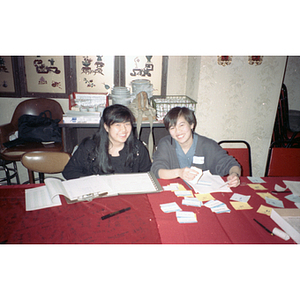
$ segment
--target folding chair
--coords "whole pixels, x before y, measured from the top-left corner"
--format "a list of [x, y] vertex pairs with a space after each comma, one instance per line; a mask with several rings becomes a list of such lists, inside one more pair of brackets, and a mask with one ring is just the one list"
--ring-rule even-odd
[[[227, 151], [227, 153], [235, 158], [241, 166], [241, 175], [244, 176], [252, 176], [252, 169], [251, 152], [251, 148], [248, 142], [247, 142], [243, 140], [223, 140], [218, 143], [223, 149]], [[222, 146], [225, 144], [243, 144], [247, 147], [242, 147], [236, 148], [238, 147], [231, 148]]]
[[265, 176], [281, 177], [282, 176], [300, 176], [300, 148], [285, 148], [283, 147], [281, 148], [274, 147], [269, 149], [269, 151], [266, 168], [265, 172]]

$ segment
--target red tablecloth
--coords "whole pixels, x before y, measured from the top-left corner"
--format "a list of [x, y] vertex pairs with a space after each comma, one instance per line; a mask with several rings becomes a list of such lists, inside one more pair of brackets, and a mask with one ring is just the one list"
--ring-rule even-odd
[[[83, 202], [72, 204], [68, 204], [62, 198], [62, 205], [55, 207], [32, 211], [25, 212], [25, 188], [34, 187], [38, 185], [19, 185], [19, 186], [0, 187], [0, 242], [29, 244], [54, 243], [92, 243], [99, 244], [116, 243], [121, 244], [128, 243], [132, 244], [137, 243], [148, 244], [161, 243], [160, 238], [153, 213], [146, 194], [142, 195], [128, 195], [95, 199], [91, 202]], [[104, 220], [100, 216], [131, 206], [130, 210], [120, 214]]]
[[[282, 181], [282, 179], [299, 181], [300, 178], [262, 178], [267, 182], [261, 184], [269, 190], [262, 191], [254, 190], [246, 184], [251, 182], [245, 177], [241, 179], [241, 185], [236, 188], [232, 188], [232, 193], [211, 193], [214, 198], [221, 201], [227, 205], [231, 212], [219, 214], [214, 213], [208, 208], [203, 206], [199, 208], [190, 206], [182, 205], [182, 201], [183, 197], [178, 197], [172, 192], [168, 191], [158, 194], [149, 194], [148, 198], [154, 212], [162, 243], [167, 244], [225, 244], [229, 243], [240, 244], [260, 244], [264, 243], [271, 244], [284, 244], [295, 243], [291, 238], [287, 242], [276, 236], [271, 235], [254, 221], [254, 218], [271, 230], [278, 225], [268, 216], [263, 214], [257, 213], [258, 208], [263, 205], [273, 208], [273, 206], [266, 204], [265, 200], [256, 193], [261, 192], [270, 192], [274, 190], [275, 183], [285, 186]], [[177, 222], [175, 213], [165, 213], [160, 209], [160, 204], [174, 202], [180, 206], [183, 211], [192, 211], [196, 213], [198, 222], [189, 224], [181, 224]], [[248, 203], [254, 209], [248, 210], [235, 210], [230, 203], [230, 197], [235, 193], [246, 195], [252, 195]], [[288, 193], [278, 193], [273, 195], [284, 202], [284, 208], [296, 208], [294, 203], [284, 198]], [[181, 180], [176, 179], [174, 180], [159, 180], [162, 186], [167, 185], [171, 182], [177, 182], [183, 184], [189, 189]]]
[[[271, 230], [278, 225], [268, 216], [256, 212], [261, 204], [273, 208], [273, 206], [266, 204], [265, 200], [256, 193], [259, 192], [272, 192], [276, 183], [284, 186], [283, 179], [300, 181], [300, 178], [284, 178], [268, 177], [263, 184], [269, 190], [261, 191], [255, 191], [246, 184], [251, 182], [246, 178], [241, 178], [241, 186], [232, 189], [232, 193], [212, 193], [214, 198], [225, 203], [231, 211], [230, 213], [217, 214], [212, 212], [209, 208], [203, 206], [199, 208], [182, 205], [182, 197], [176, 197], [174, 193], [169, 191], [164, 191], [160, 193], [139, 195], [125, 195], [121, 196], [95, 199], [91, 202], [84, 202], [68, 205], [63, 198], [61, 206], [26, 212], [25, 207], [25, 188], [37, 187], [37, 185], [0, 186], [0, 242], [26, 244], [56, 243], [61, 244], [91, 243], [98, 244], [127, 244], [131, 243], [152, 244], [158, 243], [169, 244], [264, 244], [286, 244], [295, 243], [292, 239], [285, 241], [276, 236], [272, 236], [255, 222], [254, 218]], [[175, 202], [185, 211], [192, 211], [196, 213], [198, 222], [193, 224], [178, 224], [175, 213], [163, 213], [159, 204]], [[254, 209], [248, 210], [235, 210], [230, 203], [230, 197], [235, 193], [252, 196], [248, 202]], [[131, 210], [102, 221], [101, 216], [131, 206]], [[284, 208], [296, 208], [294, 203], [284, 198], [288, 193], [273, 194], [284, 202]], [[184, 184], [181, 179], [174, 180], [159, 180], [162, 186], [167, 185], [172, 182]]]

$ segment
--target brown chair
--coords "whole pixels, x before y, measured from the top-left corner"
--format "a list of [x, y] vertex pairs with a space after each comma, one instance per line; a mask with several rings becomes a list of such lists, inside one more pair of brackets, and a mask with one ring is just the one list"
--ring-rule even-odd
[[[248, 142], [247, 142], [243, 140], [223, 140], [217, 144], [221, 145], [224, 150], [226, 150], [229, 155], [234, 157], [241, 166], [241, 175], [244, 176], [252, 176], [252, 169], [251, 152], [251, 148]], [[224, 144], [243, 144], [247, 147], [236, 147], [234, 148], [224, 147]]]
[[2, 144], [9, 141], [9, 137], [17, 131], [18, 131], [18, 118], [24, 114], [37, 115], [46, 110], [50, 110], [52, 114], [52, 119], [62, 119], [64, 113], [62, 108], [60, 104], [56, 101], [52, 99], [40, 98], [34, 99], [29, 99], [22, 102], [17, 106], [14, 112], [10, 123], [5, 124], [0, 126], [0, 158], [7, 161], [20, 161], [23, 154], [28, 152], [37, 151], [48, 151], [55, 152], [62, 151], [63, 148], [62, 143], [45, 144], [36, 142], [27, 142], [27, 143], [9, 148], [4, 148], [6, 147]]
[[51, 152], [36, 151], [32, 152], [29, 152], [22, 155], [21, 162], [28, 170], [29, 178], [29, 183], [35, 183], [34, 172], [38, 172], [39, 174], [40, 182], [43, 183], [44, 181], [44, 174], [54, 174], [61, 173], [68, 162], [71, 156], [69, 153], [63, 152]]
[[269, 149], [269, 151], [266, 168], [265, 172], [265, 176], [281, 177], [282, 176], [300, 176], [300, 148], [288, 148], [280, 147], [282, 148], [274, 147]]

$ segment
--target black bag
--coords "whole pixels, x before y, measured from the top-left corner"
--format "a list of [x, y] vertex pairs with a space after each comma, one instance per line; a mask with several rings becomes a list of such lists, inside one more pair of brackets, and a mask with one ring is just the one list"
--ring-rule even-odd
[[[43, 112], [38, 116], [30, 115], [23, 115], [19, 118], [18, 123], [18, 137], [26, 141], [47, 142], [61, 142], [61, 128], [59, 128], [58, 124], [60, 120], [59, 119], [53, 120], [52, 117], [51, 111], [47, 110]], [[46, 116], [47, 111], [51, 117]]]
[[[57, 142], [62, 143], [61, 132], [61, 128], [59, 128], [58, 124], [60, 120], [58, 119], [53, 120], [52, 117], [51, 111], [47, 110], [39, 114], [38, 116], [25, 114], [21, 116], [18, 120], [18, 139], [2, 144], [7, 148], [11, 147], [28, 142]], [[46, 116], [47, 111], [51, 117]]]

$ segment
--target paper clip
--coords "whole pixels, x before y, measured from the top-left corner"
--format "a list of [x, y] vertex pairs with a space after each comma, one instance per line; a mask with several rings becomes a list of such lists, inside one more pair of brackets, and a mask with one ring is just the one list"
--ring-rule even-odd
[[91, 193], [83, 195], [79, 197], [78, 196], [78, 201], [86, 201], [90, 202], [94, 199], [97, 198], [102, 197], [108, 194], [108, 192], [99, 193], [95, 192], [97, 193]]

